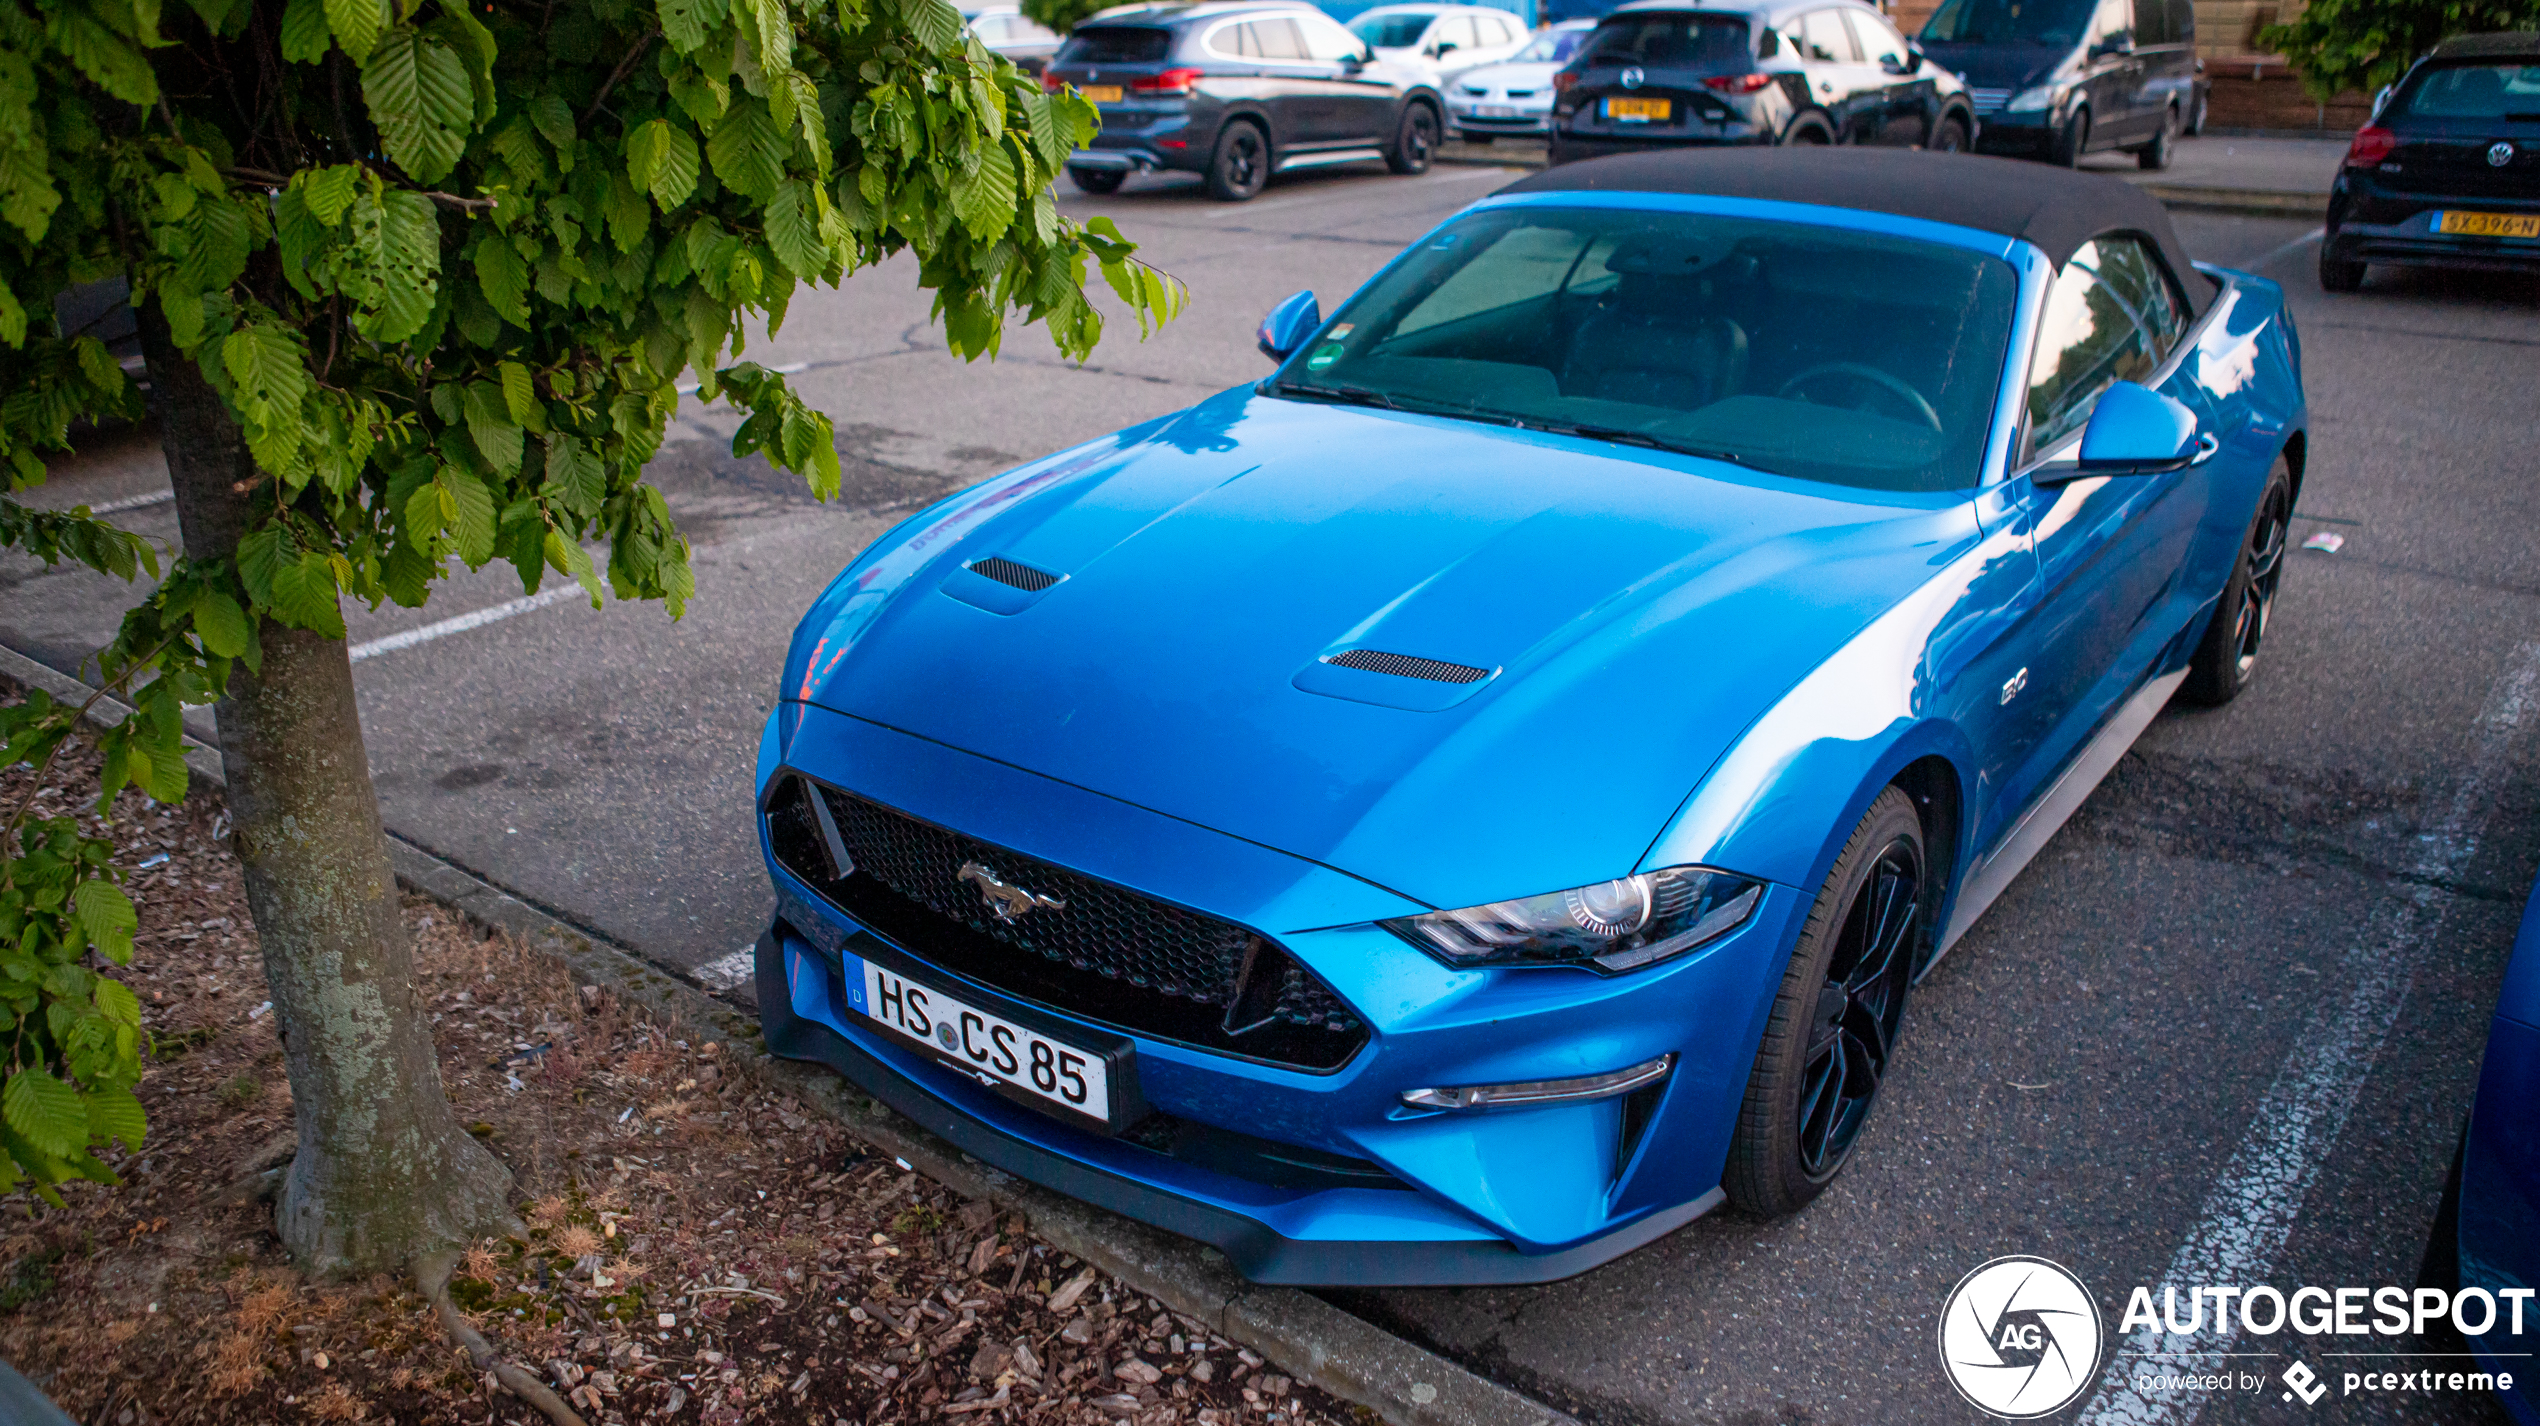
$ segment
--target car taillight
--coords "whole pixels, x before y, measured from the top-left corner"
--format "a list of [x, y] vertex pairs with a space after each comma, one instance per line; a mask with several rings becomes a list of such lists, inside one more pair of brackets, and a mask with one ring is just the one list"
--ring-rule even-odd
[[2391, 130], [2373, 124], [2356, 132], [2343, 163], [2348, 166], [2373, 166], [2385, 159], [2397, 147], [2397, 137]]
[[1067, 83], [1054, 72], [1044, 70], [1040, 77], [1042, 86], [1046, 93], [1055, 95], [1063, 91]]
[[1706, 88], [1721, 92], [1737, 94], [1747, 94], [1755, 92], [1772, 83], [1772, 77], [1769, 73], [1756, 72], [1739, 75], [1711, 76], [1703, 81]]
[[1566, 93], [1578, 83], [1578, 77], [1575, 73], [1565, 70], [1556, 73], [1552, 81], [1555, 94]]
[[1190, 95], [1203, 73], [1199, 68], [1182, 67], [1168, 69], [1150, 78], [1135, 80], [1128, 86], [1133, 93]]

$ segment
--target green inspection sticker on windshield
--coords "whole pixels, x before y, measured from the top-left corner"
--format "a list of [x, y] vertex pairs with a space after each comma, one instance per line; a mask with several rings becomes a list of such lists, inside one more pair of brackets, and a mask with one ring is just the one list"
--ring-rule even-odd
[[1308, 369], [1319, 371], [1331, 365], [1344, 354], [1344, 344], [1337, 342], [1327, 342], [1312, 353], [1307, 362]]

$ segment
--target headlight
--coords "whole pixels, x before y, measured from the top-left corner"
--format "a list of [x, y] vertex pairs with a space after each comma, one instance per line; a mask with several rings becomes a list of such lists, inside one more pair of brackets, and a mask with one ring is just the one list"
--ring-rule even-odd
[[1761, 899], [1762, 882], [1702, 867], [1676, 867], [1569, 890], [1382, 922], [1387, 928], [1457, 968], [1497, 965], [1581, 965], [1609, 972], [1628, 971], [1671, 957], [1724, 935], [1744, 922]]
[[2034, 112], [2050, 109], [2056, 102], [2059, 86], [2053, 83], [2047, 83], [2028, 88], [2013, 96], [2004, 107], [2008, 112]]

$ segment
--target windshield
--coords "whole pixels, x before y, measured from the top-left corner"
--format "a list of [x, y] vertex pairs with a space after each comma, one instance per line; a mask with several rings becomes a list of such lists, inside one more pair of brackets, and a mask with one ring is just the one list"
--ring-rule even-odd
[[1738, 18], [1657, 14], [1609, 17], [1594, 33], [1589, 62], [1596, 64], [1634, 64], [1651, 67], [1745, 70], [1750, 60], [1747, 22]]
[[2460, 64], [2429, 69], [2394, 99], [2385, 117], [2403, 114], [2417, 117], [2528, 121], [2540, 121], [2540, 65], [2492, 64]]
[[1365, 14], [1350, 24], [1350, 30], [1373, 48], [1405, 48], [1415, 45], [1436, 17], [1423, 13], [1401, 14]]
[[1574, 55], [1589, 31], [1573, 29], [1544, 32], [1538, 35], [1510, 59], [1514, 63], [1556, 63], [1565, 62]]
[[2067, 48], [2080, 41], [2093, 10], [2093, 0], [1944, 0], [1919, 36], [1926, 43], [1989, 43], [2026, 42]]
[[1958, 248], [1842, 229], [1710, 215], [1525, 207], [1481, 211], [1443, 227], [1357, 294], [1318, 341], [1274, 376], [1268, 390], [1284, 397], [1392, 407], [1716, 456], [1781, 475], [1883, 490], [1932, 491], [1971, 488], [1977, 480], [2015, 305], [2016, 279], [2006, 262]]

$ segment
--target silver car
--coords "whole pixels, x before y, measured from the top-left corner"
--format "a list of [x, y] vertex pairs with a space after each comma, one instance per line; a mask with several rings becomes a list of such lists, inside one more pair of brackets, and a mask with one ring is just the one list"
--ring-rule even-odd
[[1504, 61], [1478, 66], [1454, 75], [1444, 87], [1454, 136], [1468, 141], [1486, 143], [1500, 135], [1540, 136], [1547, 133], [1554, 94], [1553, 76], [1569, 61], [1597, 24], [1592, 18], [1563, 21], [1536, 34], [1524, 47]]

